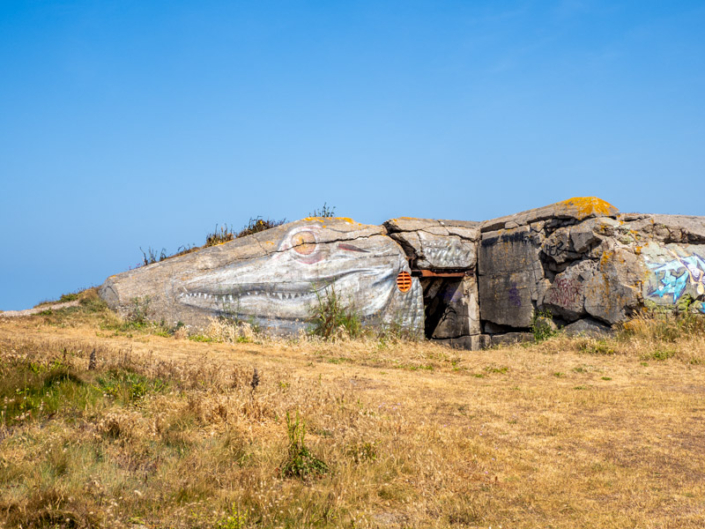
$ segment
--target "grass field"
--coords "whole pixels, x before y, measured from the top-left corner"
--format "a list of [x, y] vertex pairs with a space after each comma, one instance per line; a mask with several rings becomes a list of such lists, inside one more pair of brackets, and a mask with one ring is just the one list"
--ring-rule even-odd
[[532, 527], [696, 528], [705, 526], [705, 336], [699, 323], [681, 324], [673, 320], [638, 320], [611, 340], [555, 337], [539, 344], [475, 352], [457, 351], [423, 342], [365, 340], [326, 342], [311, 340], [275, 341], [257, 337], [236, 343], [194, 341], [177, 332], [176, 338], [157, 326], [126, 324], [91, 298], [78, 307], [0, 323], [0, 527], [248, 528], [253, 527]]

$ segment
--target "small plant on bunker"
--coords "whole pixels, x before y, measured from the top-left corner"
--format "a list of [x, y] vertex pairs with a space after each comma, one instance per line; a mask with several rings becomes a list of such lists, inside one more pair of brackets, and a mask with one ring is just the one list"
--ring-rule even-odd
[[360, 316], [355, 310], [352, 303], [345, 304], [333, 286], [323, 289], [323, 296], [316, 290], [317, 302], [310, 310], [310, 317], [312, 325], [311, 334], [328, 340], [334, 338], [339, 329], [344, 329], [350, 337], [354, 338], [362, 335], [362, 325]]
[[328, 472], [328, 465], [323, 461], [314, 456], [305, 445], [305, 422], [299, 418], [299, 414], [297, 410], [294, 420], [287, 411], [286, 418], [289, 443], [287, 460], [282, 467], [282, 476], [303, 479], [319, 476]]
[[235, 234], [232, 229], [232, 226], [228, 227], [227, 223], [219, 227], [217, 223], [215, 226], [214, 232], [207, 235], [205, 247], [209, 247], [233, 240], [235, 238]]
[[165, 248], [162, 248], [161, 252], [157, 255], [157, 251], [149, 247], [146, 253], [140, 246], [140, 250], [143, 254], [143, 265], [146, 266], [163, 260], [167, 258], [168, 256]]
[[335, 216], [335, 207], [328, 207], [326, 202], [321, 209], [314, 209], [313, 212], [308, 215], [310, 217], [316, 217], [331, 218]]
[[285, 218], [280, 220], [264, 219], [260, 216], [254, 218], [250, 218], [249, 222], [243, 228], [234, 238], [240, 238], [267, 230], [281, 225], [287, 222]]
[[538, 343], [557, 335], [558, 331], [553, 322], [553, 316], [550, 310], [547, 309], [542, 311], [536, 311], [532, 319], [531, 330], [534, 336], [535, 342]]
[[139, 297], [132, 298], [126, 316], [127, 321], [132, 325], [136, 327], [142, 327], [148, 324], [149, 321], [150, 311], [149, 307], [151, 300], [149, 296]]

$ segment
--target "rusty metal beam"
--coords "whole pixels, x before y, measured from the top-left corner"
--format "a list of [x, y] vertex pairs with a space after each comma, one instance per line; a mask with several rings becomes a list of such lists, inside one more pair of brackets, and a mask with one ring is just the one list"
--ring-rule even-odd
[[411, 275], [418, 277], [450, 278], [460, 278], [464, 277], [469, 273], [466, 271], [443, 271], [421, 270], [413, 270]]

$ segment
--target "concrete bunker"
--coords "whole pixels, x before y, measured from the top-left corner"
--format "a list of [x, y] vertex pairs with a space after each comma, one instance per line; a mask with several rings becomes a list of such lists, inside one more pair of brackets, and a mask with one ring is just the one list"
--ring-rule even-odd
[[530, 327], [539, 311], [550, 311], [555, 323], [569, 332], [603, 332], [649, 305], [673, 307], [688, 295], [690, 310], [705, 314], [705, 218], [670, 215], [620, 214], [616, 208], [598, 198], [578, 198], [484, 222], [405, 218], [390, 219], [381, 226], [365, 225], [343, 218], [308, 218], [216, 246], [112, 276], [100, 287], [100, 294], [112, 308], [125, 313], [134, 298], [150, 297], [153, 319], [174, 323], [181, 321], [194, 328], [204, 327], [212, 316], [228, 315], [247, 320], [254, 318], [264, 329], [281, 334], [295, 333], [306, 327], [307, 305], [332, 284], [352, 300], [367, 325], [395, 324], [456, 348], [473, 349], [531, 338]]

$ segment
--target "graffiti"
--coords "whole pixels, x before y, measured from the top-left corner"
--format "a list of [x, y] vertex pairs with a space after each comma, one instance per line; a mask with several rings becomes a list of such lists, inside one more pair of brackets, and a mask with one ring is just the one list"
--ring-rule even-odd
[[[657, 279], [657, 285], [648, 290], [647, 295], [653, 298], [657, 296], [661, 300], [665, 300], [675, 305], [689, 286], [694, 289], [695, 297], [705, 296], [705, 259], [697, 254], [681, 255], [670, 249], [665, 250], [672, 259], [664, 263], [657, 260], [651, 260], [647, 258], [646, 264]], [[701, 305], [700, 311], [705, 312], [705, 306]]]
[[414, 280], [414, 288], [404, 294], [397, 287], [396, 280], [399, 273], [408, 270], [408, 265], [402, 254], [391, 245], [371, 248], [368, 241], [321, 241], [321, 227], [317, 225], [303, 225], [292, 229], [282, 237], [275, 251], [265, 256], [219, 268], [174, 285], [179, 303], [205, 312], [242, 318], [254, 317], [271, 321], [288, 322], [306, 321], [310, 317], [311, 307], [324, 297], [327, 290], [335, 289], [337, 296], [347, 304], [351, 304], [362, 319], [381, 316], [402, 320], [402, 324], [413, 323], [423, 316], [420, 285]]
[[508, 292], [509, 294], [509, 301], [513, 306], [518, 307], [522, 307], [521, 294], [516, 283], [512, 283], [512, 285]]
[[531, 236], [525, 231], [517, 231], [515, 232], [505, 233], [501, 235], [483, 238], [481, 242], [481, 247], [491, 247], [496, 245], [499, 243], [531, 243]]
[[546, 245], [541, 249], [545, 254], [551, 257], [555, 257], [560, 254], [565, 250], [569, 250], [569, 249], [564, 241], [559, 241], [554, 245]]
[[581, 301], [582, 287], [581, 283], [571, 278], [563, 277], [558, 277], [551, 287], [546, 296], [546, 301], [549, 303], [564, 307], [570, 307], [580, 303]]

